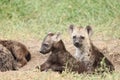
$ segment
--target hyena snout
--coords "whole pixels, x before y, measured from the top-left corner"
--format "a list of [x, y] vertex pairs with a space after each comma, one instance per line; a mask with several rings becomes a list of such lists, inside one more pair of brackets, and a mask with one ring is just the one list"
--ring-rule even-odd
[[45, 54], [48, 52], [44, 49], [40, 49], [40, 53]]
[[74, 41], [74, 45], [77, 47], [79, 47], [79, 42], [77, 40], [75, 43]]
[[52, 47], [46, 44], [44, 44], [41, 46], [40, 53], [45, 54], [50, 52], [51, 48]]
[[44, 53], [44, 51], [40, 50], [40, 53]]
[[81, 37], [73, 36], [73, 43], [75, 47], [81, 47], [82, 45], [82, 43], [84, 39], [84, 37], [80, 36]]
[[80, 40], [73, 40], [73, 43], [76, 48], [77, 46], [77, 48], [82, 46], [82, 41]]

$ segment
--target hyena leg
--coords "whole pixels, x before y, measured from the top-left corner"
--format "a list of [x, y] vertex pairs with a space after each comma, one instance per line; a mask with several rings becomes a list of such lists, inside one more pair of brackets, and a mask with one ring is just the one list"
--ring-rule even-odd
[[26, 63], [27, 65], [27, 60], [24, 58], [23, 58], [18, 62], [21, 63], [21, 67], [23, 67]]
[[56, 72], [62, 73], [62, 71], [66, 70], [63, 68], [65, 67], [55, 64], [51, 66], [51, 69], [54, 71], [58, 71]]
[[47, 62], [46, 62], [41, 65], [40, 66], [40, 71], [48, 71], [48, 69], [50, 69], [51, 64]]
[[55, 71], [60, 73], [65, 69], [61, 66], [56, 64], [51, 64], [46, 62], [44, 63], [40, 66], [40, 70], [43, 71], [48, 71], [48, 69], [52, 69], [50, 70]]
[[19, 49], [15, 48], [14, 48], [12, 51], [14, 57], [17, 62], [17, 66], [19, 67], [23, 67], [27, 62], [27, 61], [24, 55], [26, 54], [24, 53], [23, 52], [20, 47], [20, 49], [18, 48]]
[[24, 58], [20, 59], [17, 60], [17, 65], [19, 68], [25, 66], [23, 65], [27, 64], [27, 60]]
[[20, 67], [19, 67], [17, 62], [14, 60], [12, 64], [13, 70], [19, 70]]

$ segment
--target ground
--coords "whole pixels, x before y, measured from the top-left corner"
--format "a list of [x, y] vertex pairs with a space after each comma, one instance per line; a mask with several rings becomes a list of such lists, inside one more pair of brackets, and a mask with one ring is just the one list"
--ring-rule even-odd
[[[19, 42], [21, 42], [26, 45], [29, 50], [30, 50], [32, 57], [30, 61], [23, 67], [18, 71], [12, 71], [0, 73], [0, 77], [2, 77], [2, 79], [0, 79], [1, 80], [27, 80], [25, 79], [30, 80], [51, 80], [59, 78], [61, 80], [62, 78], [62, 80], [66, 79], [70, 80], [68, 79], [72, 80], [73, 78], [72, 76], [71, 78], [66, 76], [60, 77], [64, 74], [60, 75], [58, 73], [50, 72], [41, 72], [37, 69], [35, 69], [35, 67], [40, 65], [41, 64], [46, 60], [49, 55], [49, 54], [44, 55], [40, 53], [39, 53], [41, 41], [40, 40], [36, 40], [32, 39], [34, 40], [24, 41], [20, 40]], [[120, 44], [120, 40], [111, 40], [103, 41], [97, 40], [93, 40], [94, 45], [96, 45], [99, 49], [105, 53], [104, 55], [107, 56], [110, 61], [112, 61], [112, 62], [114, 65], [116, 69], [116, 71], [119, 71], [120, 69], [120, 53], [119, 55], [120, 50], [120, 46], [117, 46]], [[74, 46], [73, 46], [71, 41], [69, 39], [64, 41], [67, 49], [69, 50], [67, 51], [70, 51], [73, 56], [75, 51], [75, 50]], [[47, 75], [47, 77], [44, 77], [42, 76]], [[106, 48], [110, 47], [109, 48], [109, 49]], [[51, 77], [54, 76], [54, 78]], [[98, 76], [97, 79], [99, 78]], [[5, 75], [7, 76], [4, 76]]]

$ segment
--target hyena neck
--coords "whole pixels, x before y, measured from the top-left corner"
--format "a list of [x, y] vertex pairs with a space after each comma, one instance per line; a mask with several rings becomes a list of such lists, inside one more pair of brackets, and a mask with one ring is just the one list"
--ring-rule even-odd
[[75, 58], [80, 61], [84, 61], [86, 59], [84, 58], [88, 53], [87, 52], [80, 48], [76, 48]]
[[79, 48], [76, 48], [76, 51], [75, 56], [77, 60], [85, 62], [89, 62], [92, 55], [93, 50], [93, 46], [92, 43], [88, 43], [90, 44], [86, 44]]
[[65, 51], [66, 51], [65, 45], [64, 44], [62, 40], [58, 41], [60, 42], [55, 43], [53, 47], [52, 52]]
[[87, 45], [81, 48], [76, 48], [75, 58], [79, 61], [84, 63], [87, 67], [88, 70], [92, 71], [93, 70], [93, 66], [95, 59], [95, 57], [93, 53], [93, 45], [91, 44], [92, 45], [88, 46]]

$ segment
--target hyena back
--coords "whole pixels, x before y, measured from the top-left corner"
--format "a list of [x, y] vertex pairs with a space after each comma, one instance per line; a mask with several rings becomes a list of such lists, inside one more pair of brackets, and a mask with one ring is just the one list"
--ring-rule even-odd
[[9, 50], [2, 45], [0, 43], [0, 70], [1, 72], [6, 71], [13, 70], [17, 70], [18, 68], [17, 69], [17, 64], [15, 60], [14, 59], [14, 58]]
[[27, 49], [26, 46], [19, 42], [10, 40], [0, 40], [0, 44], [1, 44], [7, 48], [12, 54], [15, 60], [17, 61], [18, 65], [19, 68], [24, 66], [31, 58], [31, 54], [30, 53]]
[[101, 62], [103, 59], [104, 57], [104, 61], [106, 65], [106, 68], [110, 69], [108, 70], [110, 71], [114, 70], [114, 66], [112, 64], [103, 54], [103, 53], [100, 52], [93, 44], [91, 40], [92, 30], [93, 29], [89, 26], [84, 27], [86, 28], [80, 27], [75, 27], [74, 25], [70, 25], [69, 28], [70, 33], [72, 37], [73, 43], [76, 49], [75, 58], [80, 61], [84, 62], [88, 68], [88, 69], [92, 69], [90, 70], [95, 69], [101, 67]]

